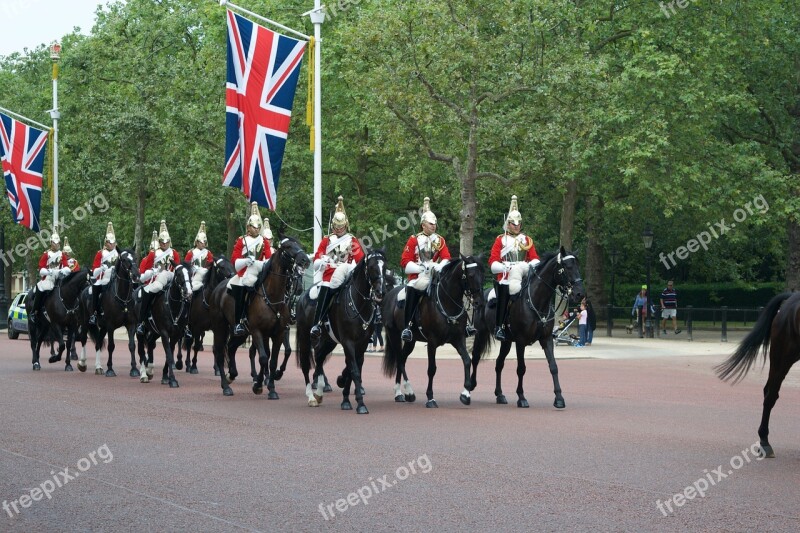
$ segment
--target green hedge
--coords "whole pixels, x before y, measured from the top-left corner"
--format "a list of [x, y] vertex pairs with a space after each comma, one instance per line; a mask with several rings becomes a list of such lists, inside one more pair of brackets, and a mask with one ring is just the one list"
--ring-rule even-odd
[[[731, 283], [680, 285], [676, 283], [675, 288], [678, 293], [678, 304], [680, 308], [689, 305], [701, 308], [716, 308], [724, 305], [730, 308], [757, 308], [765, 305], [774, 296], [785, 290], [785, 284], [781, 282], [773, 282], [769, 283]], [[619, 305], [633, 305], [634, 299], [642, 285], [623, 284], [616, 287], [616, 299]], [[658, 306], [661, 291], [666, 287], [666, 282], [651, 283], [651, 297], [654, 303]]]

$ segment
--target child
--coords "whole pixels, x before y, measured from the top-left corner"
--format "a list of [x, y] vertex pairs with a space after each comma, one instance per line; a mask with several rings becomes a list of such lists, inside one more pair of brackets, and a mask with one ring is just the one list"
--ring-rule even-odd
[[586, 308], [586, 304], [582, 302], [580, 307], [579, 320], [579, 342], [574, 346], [579, 347], [585, 347], [587, 340], [587, 332], [588, 314]]

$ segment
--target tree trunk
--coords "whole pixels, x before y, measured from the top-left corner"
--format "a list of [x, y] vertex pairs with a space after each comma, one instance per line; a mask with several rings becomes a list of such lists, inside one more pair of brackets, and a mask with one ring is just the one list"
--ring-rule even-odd
[[787, 224], [787, 238], [788, 242], [786, 280], [786, 289], [790, 291], [796, 291], [800, 290], [800, 222], [790, 219]]
[[570, 251], [573, 246], [575, 211], [577, 196], [577, 183], [574, 179], [567, 183], [567, 189], [565, 193], [562, 205], [562, 212], [560, 230], [560, 244]]
[[608, 298], [604, 289], [604, 256], [598, 233], [600, 226], [601, 215], [604, 205], [602, 199], [595, 197], [590, 197], [587, 203], [587, 223], [586, 227], [587, 245], [584, 275], [587, 294], [592, 300], [594, 307], [605, 306], [608, 302]]

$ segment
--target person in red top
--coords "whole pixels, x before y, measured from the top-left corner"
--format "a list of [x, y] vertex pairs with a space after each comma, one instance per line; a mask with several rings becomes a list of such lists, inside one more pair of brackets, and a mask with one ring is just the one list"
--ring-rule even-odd
[[177, 251], [171, 249], [171, 239], [165, 221], [162, 219], [158, 236], [159, 250], [150, 252], [141, 263], [141, 274], [140, 279], [143, 283], [149, 281], [142, 291], [142, 297], [138, 328], [136, 333], [145, 334], [145, 323], [148, 317], [153, 298], [173, 279], [175, 266], [180, 263], [180, 257]]
[[92, 307], [93, 311], [89, 318], [89, 325], [96, 325], [98, 317], [102, 312], [102, 303], [101, 296], [103, 291], [110, 281], [113, 272], [119, 257], [120, 251], [117, 246], [112, 222], [108, 222], [103, 248], [96, 253], [92, 267], [92, 275], [94, 279], [91, 290], [93, 306]]
[[528, 236], [521, 232], [521, 215], [518, 209], [517, 196], [513, 194], [510, 207], [504, 226], [505, 233], [498, 236], [495, 240], [488, 260], [492, 273], [496, 275], [495, 289], [497, 296], [496, 326], [494, 335], [496, 339], [502, 341], [506, 340], [504, 329], [511, 292], [515, 293], [519, 292], [522, 278], [530, 267], [538, 264], [539, 258], [532, 239]]
[[437, 221], [435, 214], [430, 210], [430, 197], [425, 197], [423, 203], [421, 221], [422, 232], [410, 236], [405, 246], [401, 259], [401, 265], [408, 277], [408, 282], [406, 288], [406, 299], [404, 319], [406, 326], [401, 335], [401, 339], [406, 342], [410, 342], [413, 338], [412, 330], [414, 314], [422, 294], [429, 286], [431, 279], [431, 273], [434, 268], [439, 269], [452, 259], [444, 238], [436, 233]]
[[191, 265], [192, 292], [196, 292], [202, 289], [202, 281], [209, 268], [213, 265], [214, 259], [212, 252], [207, 249], [207, 238], [205, 226], [205, 222], [201, 220], [201, 224], [194, 243], [195, 247], [186, 253], [185, 262]]
[[332, 232], [321, 240], [314, 256], [314, 271], [321, 271], [322, 277], [319, 294], [317, 298], [314, 319], [314, 325], [311, 330], [312, 339], [318, 339], [321, 334], [321, 327], [327, 318], [328, 311], [336, 290], [343, 283], [347, 276], [365, 256], [358, 239], [349, 233], [349, 224], [343, 204], [343, 197], [339, 196], [335, 212], [331, 221]]
[[65, 235], [64, 241], [64, 245], [62, 250], [67, 257], [67, 265], [71, 272], [77, 272], [81, 268], [79, 263], [74, 257], [73, 251], [68, 242], [68, 239]]
[[231, 258], [237, 273], [230, 279], [227, 286], [235, 300], [235, 323], [233, 331], [233, 336], [244, 336], [247, 332], [245, 312], [247, 308], [245, 290], [253, 288], [264, 265], [264, 262], [270, 258], [272, 254], [269, 242], [261, 235], [262, 219], [256, 202], [251, 203], [251, 213], [247, 221], [246, 234], [239, 237], [235, 243]]
[[38, 264], [41, 280], [37, 282], [34, 294], [33, 306], [28, 315], [35, 323], [38, 319], [38, 314], [46, 299], [54, 287], [55, 282], [58, 278], [69, 274], [69, 269], [66, 255], [60, 250], [60, 237], [54, 229], [50, 239], [50, 249], [44, 252], [40, 257]]

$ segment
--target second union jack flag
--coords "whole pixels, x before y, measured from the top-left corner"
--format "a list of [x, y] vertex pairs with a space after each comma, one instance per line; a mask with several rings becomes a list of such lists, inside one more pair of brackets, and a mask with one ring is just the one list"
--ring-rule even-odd
[[35, 232], [39, 232], [39, 223], [44, 165], [48, 132], [28, 126], [0, 112], [0, 155], [7, 194], [15, 222], [27, 227]]
[[226, 157], [222, 185], [240, 188], [248, 199], [272, 210], [276, 208], [279, 177], [289, 126], [293, 101], [306, 42], [293, 39], [269, 30], [228, 10], [227, 15], [228, 44], [227, 49], [226, 117]]

